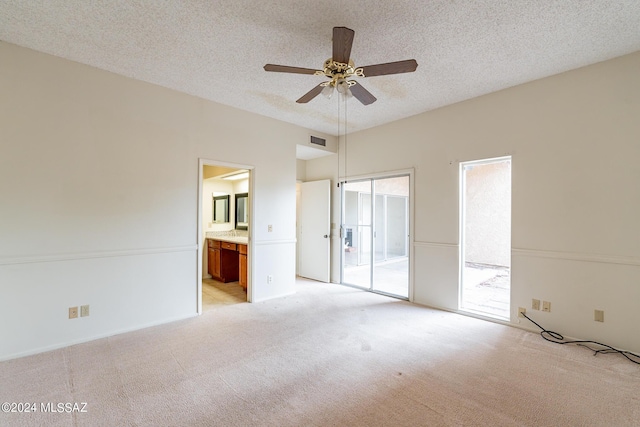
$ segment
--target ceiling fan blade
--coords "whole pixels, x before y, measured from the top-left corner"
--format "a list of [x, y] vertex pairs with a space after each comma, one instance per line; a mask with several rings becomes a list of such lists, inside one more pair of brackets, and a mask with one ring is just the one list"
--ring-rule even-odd
[[374, 96], [360, 84], [356, 82], [356, 84], [350, 87], [349, 89], [355, 98], [357, 98], [362, 104], [367, 105], [371, 104], [378, 99]]
[[354, 31], [345, 27], [333, 27], [333, 51], [332, 58], [334, 62], [344, 63], [348, 63], [353, 42], [354, 36]]
[[364, 76], [368, 77], [384, 75], [395, 74], [411, 72], [415, 71], [418, 65], [415, 59], [408, 60], [394, 62], [381, 64], [379, 64], [362, 67]]
[[298, 103], [307, 103], [321, 93], [324, 88], [321, 84], [317, 86], [316, 86], [311, 90], [296, 101]]
[[295, 74], [308, 74], [312, 75], [316, 73], [317, 70], [305, 68], [279, 65], [271, 64], [267, 64], [263, 67], [265, 71], [274, 72], [297, 73]]

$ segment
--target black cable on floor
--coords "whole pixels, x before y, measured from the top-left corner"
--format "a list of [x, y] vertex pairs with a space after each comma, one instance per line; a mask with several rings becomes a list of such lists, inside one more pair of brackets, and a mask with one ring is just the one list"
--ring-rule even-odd
[[[557, 332], [546, 330], [536, 322], [530, 318], [524, 313], [519, 313], [527, 319], [541, 329], [540, 335], [547, 341], [558, 344], [574, 344], [585, 347], [594, 352], [594, 356], [601, 354], [617, 353], [623, 356], [633, 363], [640, 364], [640, 355], [627, 351], [619, 350], [606, 344], [590, 340], [565, 340], [563, 336]], [[599, 349], [595, 349], [586, 344], [598, 345], [604, 348]]]

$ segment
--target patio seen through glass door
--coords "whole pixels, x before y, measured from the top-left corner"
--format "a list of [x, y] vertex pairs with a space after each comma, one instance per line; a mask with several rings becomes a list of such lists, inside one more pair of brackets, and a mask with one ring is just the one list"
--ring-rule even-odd
[[409, 297], [409, 175], [352, 181], [342, 184], [342, 266], [341, 283], [405, 299]]
[[511, 253], [511, 157], [498, 158], [460, 163], [460, 288], [460, 310], [502, 319], [508, 319], [510, 314], [510, 275]]

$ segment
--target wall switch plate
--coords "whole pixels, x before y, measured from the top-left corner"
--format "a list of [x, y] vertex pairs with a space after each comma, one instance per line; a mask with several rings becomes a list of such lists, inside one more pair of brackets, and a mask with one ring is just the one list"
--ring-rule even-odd
[[69, 315], [69, 319], [73, 319], [78, 317], [78, 307], [70, 307], [68, 310]]
[[542, 311], [546, 312], [550, 312], [551, 310], [551, 303], [548, 301], [543, 301], [542, 306]]
[[524, 318], [523, 314], [526, 314], [526, 308], [522, 307], [519, 307], [518, 310], [518, 317], [520, 318]]
[[540, 310], [540, 300], [538, 299], [532, 299], [532, 309], [535, 310]]
[[82, 317], [86, 317], [90, 315], [89, 305], [82, 305], [80, 308], [80, 316]]
[[604, 322], [604, 311], [602, 310], [596, 310], [598, 309], [594, 310], [594, 320], [600, 322]]

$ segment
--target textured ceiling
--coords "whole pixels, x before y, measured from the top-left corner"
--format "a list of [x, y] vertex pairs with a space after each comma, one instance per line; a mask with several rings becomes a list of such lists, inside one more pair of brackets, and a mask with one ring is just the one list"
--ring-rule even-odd
[[419, 65], [415, 73], [366, 78], [359, 80], [379, 101], [365, 107], [353, 98], [347, 102], [347, 132], [364, 129], [505, 88], [640, 50], [640, 0], [435, 0], [397, 1], [336, 0], [220, 1], [46, 0], [0, 1], [0, 40], [20, 45], [225, 104], [334, 135], [344, 132], [344, 122], [339, 129], [338, 114], [345, 119], [337, 97], [328, 100], [321, 96], [304, 105], [294, 101], [326, 78], [317, 76], [265, 72], [262, 67], [269, 63], [318, 69], [331, 54], [332, 27], [345, 26], [356, 31], [351, 57], [358, 66], [415, 58]]

